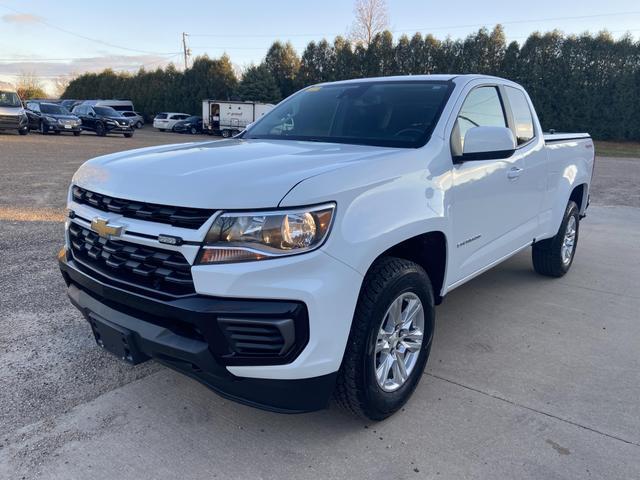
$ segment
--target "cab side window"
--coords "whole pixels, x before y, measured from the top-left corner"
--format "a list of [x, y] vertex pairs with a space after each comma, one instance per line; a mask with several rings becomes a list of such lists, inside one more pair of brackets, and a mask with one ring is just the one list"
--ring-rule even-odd
[[464, 138], [466, 133], [469, 129], [480, 126], [495, 126], [506, 127], [507, 123], [497, 87], [490, 86], [474, 88], [468, 95], [464, 102], [454, 125], [451, 137], [451, 148], [453, 156], [459, 156], [463, 154]]
[[516, 137], [518, 146], [524, 144], [530, 141], [534, 136], [533, 117], [527, 100], [524, 94], [521, 90], [509, 86], [505, 87], [506, 93], [511, 109], [513, 116]]

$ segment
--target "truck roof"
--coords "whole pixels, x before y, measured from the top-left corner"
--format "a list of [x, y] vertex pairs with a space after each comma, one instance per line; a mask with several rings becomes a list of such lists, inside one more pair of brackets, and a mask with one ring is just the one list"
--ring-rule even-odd
[[427, 74], [423, 75], [406, 75], [364, 78], [344, 80], [341, 81], [321, 83], [317, 85], [327, 84], [356, 83], [374, 82], [397, 81], [460, 81], [463, 83], [478, 79], [499, 80], [505, 82], [511, 82], [510, 80], [494, 76], [479, 74]]

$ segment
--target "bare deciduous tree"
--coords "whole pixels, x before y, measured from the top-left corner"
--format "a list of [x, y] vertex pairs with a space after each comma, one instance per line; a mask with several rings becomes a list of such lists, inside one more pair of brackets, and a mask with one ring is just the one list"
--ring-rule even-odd
[[354, 8], [355, 18], [352, 27], [350, 37], [354, 43], [360, 43], [369, 46], [376, 34], [380, 33], [386, 29], [388, 25], [388, 12], [386, 0], [356, 0]]
[[42, 98], [46, 97], [46, 93], [43, 88], [40, 78], [33, 72], [22, 72], [18, 78], [16, 85], [18, 94], [23, 99]]

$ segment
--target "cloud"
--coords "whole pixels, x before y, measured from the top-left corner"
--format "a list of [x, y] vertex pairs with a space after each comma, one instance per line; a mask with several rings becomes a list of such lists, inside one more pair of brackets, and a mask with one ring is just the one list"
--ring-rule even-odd
[[154, 70], [159, 67], [165, 67], [169, 62], [179, 60], [178, 56], [168, 57], [149, 55], [137, 55], [133, 56], [123, 55], [103, 55], [103, 56], [69, 59], [61, 59], [54, 61], [33, 57], [33, 59], [22, 59], [14, 61], [3, 59], [0, 63], [0, 82], [13, 83], [23, 72], [28, 72], [41, 80], [47, 90], [53, 90], [53, 81], [59, 77], [72, 78], [82, 73], [99, 72], [107, 68], [119, 71], [134, 73], [142, 66], [149, 70]]
[[42, 22], [43, 18], [37, 15], [29, 14], [18, 13], [16, 14], [6, 14], [1, 17], [3, 21], [7, 23], [24, 24], [30, 24]]

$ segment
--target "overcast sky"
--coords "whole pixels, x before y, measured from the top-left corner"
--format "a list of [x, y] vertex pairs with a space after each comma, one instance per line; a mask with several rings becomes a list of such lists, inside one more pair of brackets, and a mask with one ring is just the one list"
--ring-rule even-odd
[[[183, 65], [181, 40], [183, 31], [189, 34], [188, 43], [194, 55], [207, 54], [214, 58], [226, 52], [239, 67], [260, 62], [270, 44], [277, 39], [291, 41], [300, 54], [309, 41], [347, 34], [353, 17], [353, 2], [349, 0], [325, 0], [318, 2], [295, 0], [187, 1], [145, 0], [113, 0], [106, 2], [71, 0], [56, 1], [36, 0], [0, 0], [0, 82], [13, 82], [21, 72], [33, 73], [47, 80], [63, 75], [101, 70], [108, 67], [118, 70], [135, 71], [142, 66], [153, 68], [172, 62]], [[532, 32], [559, 29], [567, 33], [596, 32], [606, 28], [617, 37], [628, 31], [637, 39], [640, 34], [640, 0], [584, 0], [578, 1], [538, 0], [517, 5], [512, 1], [478, 0], [450, 2], [422, 0], [388, 0], [390, 27], [396, 38], [403, 33], [433, 33], [437, 38], [462, 37], [484, 25], [490, 28], [499, 22], [504, 25], [508, 40], [522, 41]]]

